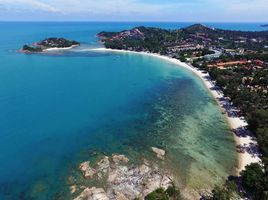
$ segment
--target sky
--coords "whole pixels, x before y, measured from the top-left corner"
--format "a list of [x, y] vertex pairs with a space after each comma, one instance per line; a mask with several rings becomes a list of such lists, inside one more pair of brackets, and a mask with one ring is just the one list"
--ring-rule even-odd
[[198, 22], [268, 22], [268, 0], [0, 0], [0, 21], [153, 21]]

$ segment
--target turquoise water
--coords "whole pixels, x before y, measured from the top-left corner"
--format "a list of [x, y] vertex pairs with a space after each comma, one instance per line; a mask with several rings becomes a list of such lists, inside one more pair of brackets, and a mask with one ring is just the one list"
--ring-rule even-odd
[[[90, 47], [100, 46], [95, 35], [102, 30], [120, 30], [130, 28], [142, 23], [20, 23], [16, 22], [10, 23], [0, 22], [0, 43], [0, 138], [0, 199], [59, 199], [67, 194], [66, 178], [71, 171], [77, 168], [79, 162], [86, 159], [91, 159], [92, 152], [121, 153], [137, 158], [142, 155], [151, 157], [150, 146], [156, 146], [166, 149], [169, 153], [166, 161], [168, 168], [177, 175], [182, 185], [197, 188], [201, 185], [211, 185], [232, 173], [236, 164], [236, 157], [233, 139], [219, 108], [203, 86], [200, 80], [189, 72], [163, 60], [134, 54], [124, 54], [69, 51], [54, 55], [26, 55], [15, 52], [24, 44], [38, 41], [49, 36], [64, 37], [81, 41], [83, 46]], [[146, 23], [142, 25], [170, 28], [180, 27], [187, 24], [157, 23]], [[260, 28], [251, 24], [249, 28]], [[245, 23], [240, 26], [245, 29]], [[225, 27], [226, 23], [218, 26]]]

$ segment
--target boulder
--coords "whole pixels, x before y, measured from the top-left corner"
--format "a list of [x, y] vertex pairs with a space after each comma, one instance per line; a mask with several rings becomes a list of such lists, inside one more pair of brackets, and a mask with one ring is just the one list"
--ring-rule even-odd
[[127, 198], [124, 194], [119, 192], [115, 192], [115, 199], [118, 200], [131, 200]]
[[115, 155], [115, 153], [112, 157], [113, 162], [118, 163], [123, 162], [124, 163], [128, 163], [129, 161], [129, 160], [126, 156], [122, 155]]
[[93, 187], [92, 188], [88, 188], [84, 189], [80, 195], [73, 200], [109, 200], [109, 199], [103, 188], [99, 188]]
[[166, 153], [165, 150], [159, 148], [153, 147], [152, 146], [152, 151], [155, 153], [158, 158], [164, 160], [164, 157]]
[[100, 160], [97, 164], [97, 175], [98, 179], [101, 179], [102, 178], [105, 173], [106, 175], [109, 170], [110, 166], [110, 164], [109, 157], [106, 156]]
[[109, 200], [109, 198], [108, 198], [106, 193], [105, 192], [103, 188], [93, 188], [92, 191], [92, 200]]
[[97, 164], [98, 168], [98, 170], [103, 171], [107, 171], [109, 169], [110, 165], [109, 157], [106, 156], [100, 160]]

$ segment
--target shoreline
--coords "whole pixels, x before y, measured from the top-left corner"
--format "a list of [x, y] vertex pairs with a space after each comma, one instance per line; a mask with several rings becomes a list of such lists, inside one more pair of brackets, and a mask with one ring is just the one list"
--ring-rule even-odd
[[257, 150], [257, 145], [256, 138], [252, 135], [251, 135], [247, 129], [248, 125], [244, 117], [238, 115], [238, 111], [232, 104], [227, 97], [224, 97], [223, 92], [216, 88], [207, 71], [206, 73], [190, 65], [179, 60], [158, 54], [154, 53], [142, 52], [138, 52], [126, 50], [121, 50], [102, 48], [96, 48], [94, 49], [89, 49], [92, 51], [104, 51], [124, 53], [131, 53], [150, 56], [159, 58], [167, 61], [189, 70], [200, 79], [206, 88], [210, 93], [219, 105], [224, 112], [225, 117], [229, 126], [232, 130], [237, 149], [238, 160], [238, 166], [236, 169], [236, 175], [239, 176], [240, 172], [244, 170], [246, 166], [252, 163], [256, 163], [261, 162], [260, 156]]

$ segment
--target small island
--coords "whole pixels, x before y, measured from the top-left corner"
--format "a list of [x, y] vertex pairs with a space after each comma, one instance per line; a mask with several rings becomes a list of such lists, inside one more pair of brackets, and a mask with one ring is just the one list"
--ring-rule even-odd
[[76, 41], [72, 40], [68, 40], [64, 38], [48, 38], [36, 43], [35, 43], [31, 45], [24, 45], [21, 51], [27, 53], [39, 53], [47, 50], [54, 49], [61, 49], [72, 48], [80, 45], [80, 43]]

